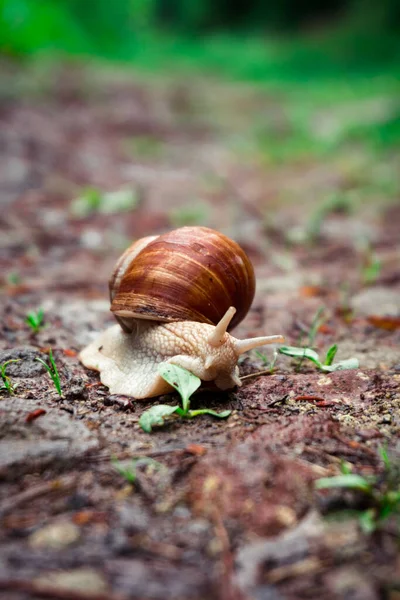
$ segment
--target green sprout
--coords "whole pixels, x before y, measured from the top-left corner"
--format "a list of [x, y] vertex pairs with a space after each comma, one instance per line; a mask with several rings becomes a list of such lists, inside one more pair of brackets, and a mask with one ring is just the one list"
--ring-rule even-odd
[[172, 364], [164, 363], [159, 364], [159, 373], [164, 380], [177, 390], [181, 397], [182, 403], [182, 408], [178, 405], [156, 405], [145, 411], [141, 416], [139, 420], [139, 424], [145, 432], [150, 433], [154, 425], [162, 426], [165, 422], [164, 419], [175, 413], [177, 415], [184, 418], [192, 418], [199, 415], [208, 414], [218, 418], [226, 418], [231, 414], [231, 410], [226, 410], [220, 413], [210, 409], [206, 409], [190, 410], [190, 399], [192, 395], [201, 385], [201, 380], [189, 371], [181, 367]]
[[35, 359], [44, 366], [53, 382], [59, 396], [62, 397], [62, 393], [59, 374], [58, 370], [53, 357], [52, 351], [50, 348], [49, 354], [49, 358], [50, 366], [44, 360], [40, 358]]
[[374, 254], [370, 255], [367, 262], [362, 269], [362, 277], [363, 283], [367, 285], [372, 284], [376, 282], [381, 272], [382, 268], [382, 261]]
[[376, 254], [369, 240], [363, 237], [358, 239], [356, 243], [361, 254], [360, 274], [363, 284], [368, 285], [374, 284], [378, 279], [382, 269], [382, 262]]
[[270, 363], [269, 360], [267, 356], [261, 352], [255, 349], [255, 353], [261, 361], [262, 362], [262, 366], [269, 370], [270, 373], [274, 373], [273, 372], [278, 356], [278, 352], [275, 350], [273, 353], [273, 357]]
[[7, 376], [6, 371], [7, 366], [11, 363], [19, 362], [19, 359], [10, 359], [12, 360], [5, 361], [0, 367], [0, 375], [4, 385], [0, 386], [0, 391], [5, 390], [11, 395], [13, 394], [17, 386], [17, 384], [13, 385], [9, 376]]
[[308, 333], [308, 341], [307, 346], [313, 346], [316, 336], [321, 325], [325, 322], [326, 318], [324, 315], [324, 307], [320, 307], [317, 311], [310, 326]]
[[131, 466], [126, 466], [122, 463], [117, 461], [117, 459], [112, 459], [111, 463], [112, 462], [115, 468], [121, 476], [125, 478], [127, 482], [132, 485], [136, 482], [137, 476], [137, 467], [144, 465], [148, 465], [153, 467], [157, 470], [161, 470], [166, 468], [163, 464], [149, 457], [141, 457], [132, 460]]
[[35, 314], [35, 312], [31, 312], [27, 314], [25, 321], [31, 328], [33, 332], [35, 334], [39, 332], [42, 327], [43, 329], [44, 323], [44, 311], [41, 307]]
[[8, 284], [13, 285], [18, 285], [21, 283], [22, 279], [18, 272], [13, 271], [9, 273], [8, 273], [6, 277], [6, 280]]
[[306, 227], [306, 240], [311, 243], [317, 241], [321, 236], [321, 230], [326, 218], [334, 214], [348, 214], [354, 209], [354, 195], [349, 192], [346, 194], [342, 192], [338, 193], [337, 192], [331, 194], [320, 204], [318, 206], [311, 215]]
[[[359, 362], [357, 358], [352, 358], [333, 363], [335, 357], [338, 349], [337, 344], [333, 344], [328, 350], [324, 359], [322, 361], [318, 354], [313, 348], [314, 342], [321, 324], [325, 321], [324, 308], [320, 307], [315, 314], [311, 324], [307, 333], [307, 341], [305, 347], [286, 346], [282, 346], [278, 349], [278, 353], [298, 359], [298, 362], [296, 370], [299, 371], [304, 360], [307, 359], [311, 361], [322, 371], [331, 372], [339, 370], [354, 369], [359, 368]], [[301, 345], [304, 333], [300, 336], [299, 343]]]
[[332, 363], [337, 351], [337, 345], [335, 344], [327, 350], [325, 359], [321, 361], [317, 352], [311, 348], [305, 347], [306, 348], [287, 346], [282, 346], [277, 350], [281, 354], [295, 358], [303, 359], [307, 359], [311, 361], [321, 370], [327, 372], [332, 372], [340, 370], [355, 369], [359, 368], [359, 361], [355, 357], [340, 361], [336, 363]]
[[388, 518], [394, 514], [400, 515], [400, 479], [399, 475], [391, 464], [387, 452], [386, 448], [381, 448], [380, 453], [385, 469], [383, 482], [375, 476], [364, 476], [351, 473], [348, 464], [344, 463], [342, 466], [342, 474], [337, 476], [322, 478], [317, 480], [315, 486], [318, 490], [339, 488], [348, 489], [360, 492], [366, 496], [370, 506], [366, 510], [358, 511], [359, 524], [363, 532], [368, 534], [373, 532]]
[[[326, 319], [324, 312], [324, 307], [320, 307], [316, 312], [314, 316], [308, 331], [304, 331], [300, 334], [298, 342], [299, 346], [304, 344], [302, 344], [305, 334], [307, 335], [307, 340], [303, 347], [312, 348], [319, 329]], [[301, 368], [305, 357], [304, 355], [299, 358], [296, 369], [297, 373]]]
[[139, 194], [137, 190], [132, 188], [124, 188], [111, 192], [104, 192], [94, 187], [86, 187], [81, 192], [80, 196], [73, 200], [71, 206], [72, 215], [78, 218], [85, 218], [95, 213], [108, 214], [124, 212], [128, 212], [137, 208], [140, 200]]

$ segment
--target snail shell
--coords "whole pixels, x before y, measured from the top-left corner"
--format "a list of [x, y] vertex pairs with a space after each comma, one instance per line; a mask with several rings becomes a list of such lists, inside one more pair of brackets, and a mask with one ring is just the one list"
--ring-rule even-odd
[[182, 321], [194, 321], [216, 325], [232, 305], [238, 309], [230, 325], [230, 329], [236, 326], [246, 315], [254, 298], [255, 288], [255, 277], [252, 265], [244, 250], [234, 241], [217, 231], [204, 227], [183, 227], [159, 236], [150, 236], [140, 239], [130, 246], [118, 261], [109, 282], [111, 305], [111, 310], [125, 332], [133, 331], [135, 319], [146, 319], [165, 322]]

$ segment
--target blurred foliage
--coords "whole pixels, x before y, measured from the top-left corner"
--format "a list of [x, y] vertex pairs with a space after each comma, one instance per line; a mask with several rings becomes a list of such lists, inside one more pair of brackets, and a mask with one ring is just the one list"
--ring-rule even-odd
[[[96, 57], [125, 61], [137, 69], [155, 70], [168, 75], [177, 71], [187, 77], [201, 73], [268, 84], [268, 92], [278, 98], [270, 111], [255, 111], [246, 135], [239, 136], [237, 150], [258, 156], [262, 162], [282, 162], [335, 153], [338, 148], [363, 144], [373, 153], [398, 146], [400, 138], [400, 110], [398, 101], [400, 61], [400, 38], [396, 31], [400, 23], [400, 3], [396, 0], [329, 0], [323, 4], [314, 0], [283, 0], [268, 3], [261, 0], [242, 0], [231, 3], [226, 0], [99, 0], [85, 2], [79, 0], [0, 0], [0, 54], [19, 60], [33, 56], [44, 66], [43, 57], [59, 58], [63, 56]], [[131, 153], [144, 159], [163, 156], [163, 143], [156, 140], [138, 138], [129, 142]], [[53, 77], [47, 68], [35, 79], [44, 90]], [[2, 95], [7, 94], [7, 86], [3, 85]]]
[[[243, 61], [251, 59], [255, 65], [260, 65], [260, 56], [268, 56], [268, 44], [259, 55], [265, 41], [264, 36], [283, 32], [301, 33], [306, 29], [315, 35], [315, 45], [321, 44], [317, 32], [327, 29], [327, 25], [340, 30], [340, 37], [334, 36], [328, 42], [326, 59], [329, 67], [330, 60], [354, 62], [354, 56], [375, 62], [399, 58], [399, 43], [395, 32], [400, 23], [400, 8], [397, 0], [328, 0], [324, 4], [316, 0], [280, 0], [280, 2], [264, 2], [263, 0], [238, 0], [231, 4], [228, 0], [97, 0], [82, 3], [82, 0], [0, 0], [0, 53], [17, 57], [47, 50], [141, 61], [145, 54], [150, 61], [163, 56], [182, 52], [190, 55], [204, 55], [197, 46], [183, 41], [185, 37], [193, 41], [193, 34], [217, 35], [217, 43], [212, 46], [217, 61], [230, 60], [226, 45], [229, 46], [229, 39], [234, 31], [247, 34], [243, 41]], [[310, 61], [316, 63], [312, 48], [293, 45], [293, 52], [297, 54], [297, 68], [308, 70]], [[256, 32], [259, 36], [259, 46], [247, 42]], [[263, 77], [264, 72], [261, 66], [255, 67], [260, 70], [252, 75]], [[316, 67], [325, 68], [325, 61], [321, 57]], [[220, 41], [227, 38], [219, 34], [223, 33], [228, 36], [228, 45]]]

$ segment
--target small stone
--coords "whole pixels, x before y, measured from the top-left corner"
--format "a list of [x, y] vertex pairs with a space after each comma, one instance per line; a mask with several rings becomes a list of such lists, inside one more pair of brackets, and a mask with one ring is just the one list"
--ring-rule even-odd
[[223, 546], [222, 542], [219, 538], [215, 537], [208, 543], [207, 550], [209, 556], [214, 557], [221, 553], [223, 550]]
[[317, 381], [317, 385], [320, 386], [328, 386], [332, 384], [332, 381], [330, 377], [326, 376], [321, 376]]
[[210, 523], [205, 519], [198, 518], [191, 521], [188, 525], [187, 529], [189, 533], [196, 536], [204, 534], [209, 532], [211, 527]]
[[176, 517], [180, 519], [188, 519], [191, 517], [191, 513], [189, 509], [187, 507], [183, 506], [178, 506], [174, 509], [173, 514], [173, 516]]
[[294, 510], [287, 506], [281, 505], [276, 510], [276, 515], [278, 519], [284, 526], [289, 527], [293, 526], [297, 521], [296, 514]]
[[390, 424], [392, 422], [392, 418], [390, 414], [388, 413], [387, 413], [383, 415], [381, 421], [379, 422], [386, 424]]
[[36, 531], [30, 536], [29, 541], [30, 545], [35, 548], [45, 548], [45, 547], [57, 549], [62, 549], [72, 544], [78, 540], [80, 536], [80, 529], [74, 524], [67, 522], [59, 522], [57, 523], [50, 524]]
[[356, 374], [356, 377], [365, 381], [367, 381], [371, 378], [369, 376], [364, 373], [360, 371]]
[[35, 579], [35, 583], [43, 588], [50, 587], [59, 590], [63, 590], [73, 592], [91, 594], [98, 594], [107, 592], [108, 586], [106, 581], [103, 576], [93, 569], [89, 568], [81, 568], [73, 570], [60, 572], [50, 572]]

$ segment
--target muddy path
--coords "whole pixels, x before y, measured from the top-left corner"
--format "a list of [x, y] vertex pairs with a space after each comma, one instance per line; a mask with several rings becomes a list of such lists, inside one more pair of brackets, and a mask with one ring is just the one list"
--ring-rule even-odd
[[[279, 98], [248, 86], [216, 83], [153, 80], [71, 66], [54, 70], [44, 83], [27, 72], [8, 72], [0, 103], [1, 282], [2, 286], [0, 363], [15, 359], [5, 370], [14, 392], [1, 391], [0, 408], [0, 597], [9, 600], [43, 599], [194, 599], [397, 599], [400, 593], [399, 526], [395, 513], [366, 534], [359, 519], [389, 489], [398, 490], [400, 369], [400, 207], [379, 188], [363, 196], [362, 182], [374, 172], [395, 178], [395, 151], [369, 163], [358, 146], [342, 157], [268, 163], [237, 148], [231, 132], [245, 136], [255, 113], [279, 111]], [[95, 374], [81, 367], [76, 353], [113, 319], [108, 310], [107, 281], [115, 260], [132, 239], [189, 223], [199, 223], [216, 228], [236, 239], [246, 249], [257, 270], [257, 294], [250, 313], [236, 330], [238, 337], [282, 333], [291, 345], [305, 344], [313, 329], [314, 345], [321, 355], [336, 342], [339, 360], [357, 357], [361, 368], [324, 374], [310, 362], [280, 357], [271, 373], [244, 379], [242, 387], [229, 393], [202, 392], [193, 399], [193, 406], [233, 410], [227, 421], [204, 417], [186, 421], [175, 419], [149, 436], [137, 425], [141, 413], [160, 400], [137, 402], [110, 394]], [[355, 474], [374, 478], [375, 501], [361, 492], [339, 489], [317, 491], [315, 480], [340, 474], [344, 465]], [[62, 398], [37, 358], [46, 358], [51, 348], [60, 372]], [[241, 365], [242, 376], [260, 371], [273, 356], [268, 349], [266, 358], [251, 352]], [[25, 321], [28, 312], [44, 309], [44, 326], [35, 334]], [[360, 191], [353, 203], [325, 200], [350, 189]], [[136, 480], [131, 484], [116, 467], [130, 468]], [[382, 458], [382, 447], [390, 458], [390, 480]], [[177, 399], [167, 395], [162, 402], [173, 403]]]

